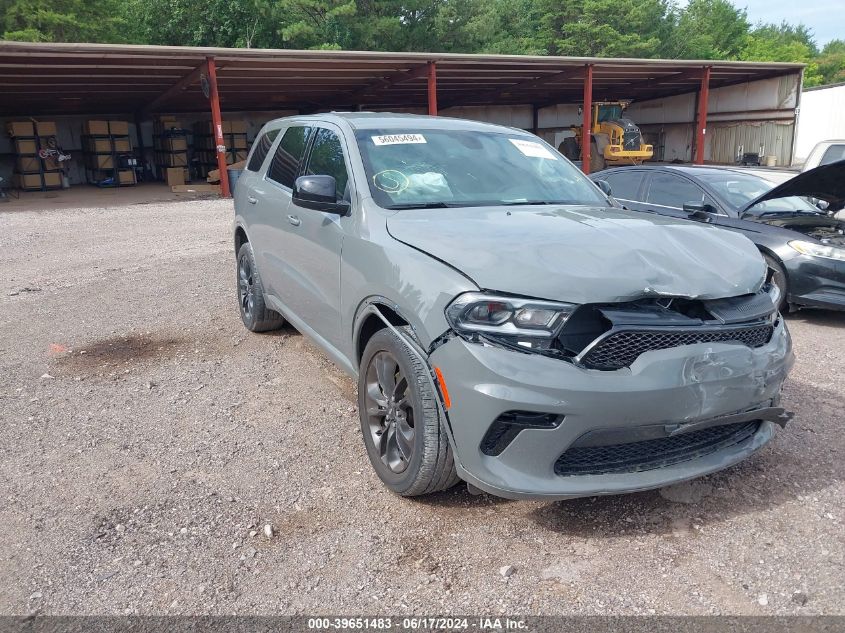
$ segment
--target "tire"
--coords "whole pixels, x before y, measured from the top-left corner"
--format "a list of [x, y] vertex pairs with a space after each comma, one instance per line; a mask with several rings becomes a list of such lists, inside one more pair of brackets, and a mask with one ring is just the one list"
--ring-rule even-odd
[[783, 266], [774, 258], [764, 253], [763, 257], [767, 265], [772, 271], [772, 281], [777, 286], [780, 291], [780, 303], [777, 309], [782, 313], [787, 313], [789, 310], [789, 305], [787, 301], [788, 283], [787, 277]]
[[562, 140], [558, 150], [569, 160], [578, 160], [580, 156], [580, 149], [576, 137], [567, 137]]
[[597, 144], [595, 140], [591, 140], [590, 155], [590, 173], [592, 174], [604, 170], [606, 167], [606, 161], [602, 153], [599, 152]]
[[375, 333], [367, 343], [360, 366], [358, 385], [358, 400], [361, 428], [368, 456], [378, 476], [389, 489], [402, 496], [418, 496], [448, 489], [459, 481], [449, 440], [441, 422], [437, 401], [438, 395], [434, 393], [428, 367], [408, 350], [407, 344], [390, 329], [385, 328]]
[[245, 327], [252, 332], [264, 332], [279, 329], [284, 325], [284, 319], [280, 314], [266, 307], [264, 296], [264, 290], [256, 264], [253, 251], [249, 242], [245, 242], [239, 249], [236, 258], [236, 288], [241, 319]]

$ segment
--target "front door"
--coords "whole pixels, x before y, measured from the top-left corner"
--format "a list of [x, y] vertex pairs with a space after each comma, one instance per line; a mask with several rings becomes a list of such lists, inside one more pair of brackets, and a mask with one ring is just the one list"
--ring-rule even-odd
[[[341, 251], [345, 230], [351, 224], [354, 205], [346, 216], [299, 207], [293, 199], [286, 213], [289, 235], [285, 248], [286, 270], [284, 300], [296, 316], [334, 347], [341, 347], [341, 307], [340, 303], [341, 265]], [[332, 175], [337, 184], [337, 200], [354, 200], [348, 166], [347, 154], [341, 131], [328, 123], [314, 129], [314, 136], [303, 173], [307, 175]]]

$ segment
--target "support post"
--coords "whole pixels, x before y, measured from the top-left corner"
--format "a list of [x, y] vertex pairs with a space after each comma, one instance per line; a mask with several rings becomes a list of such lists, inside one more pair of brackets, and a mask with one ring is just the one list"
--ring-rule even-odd
[[430, 61], [427, 64], [428, 105], [428, 114], [431, 116], [437, 116], [438, 112], [437, 101], [436, 62]]
[[136, 112], [134, 119], [134, 123], [136, 132], [137, 148], [137, 153], [139, 161], [140, 161], [138, 166], [141, 168], [141, 175], [142, 181], [145, 181], [147, 173], [145, 169], [146, 163], [145, 149], [142, 132], [142, 123], [140, 114]]
[[215, 140], [217, 163], [220, 174], [221, 195], [224, 199], [231, 197], [226, 160], [226, 150], [222, 127], [222, 119], [216, 73], [215, 57], [208, 56], [207, 59], [207, 68], [209, 88], [209, 97], [211, 104], [212, 118]]
[[536, 104], [532, 104], [532, 133], [537, 135], [539, 131], [539, 114], [540, 106]]
[[589, 175], [590, 171], [591, 148], [592, 108], [592, 103], [593, 65], [588, 63], [585, 67], [584, 78], [584, 90], [582, 110], [583, 117], [582, 124], [581, 152], [582, 156], [582, 172]]
[[694, 163], [701, 166], [704, 162], [705, 146], [705, 140], [707, 121], [709, 93], [709, 84], [711, 72], [711, 67], [707, 66], [702, 69], [701, 76], [701, 83], [699, 91], [699, 96], [696, 125], [696, 139]]

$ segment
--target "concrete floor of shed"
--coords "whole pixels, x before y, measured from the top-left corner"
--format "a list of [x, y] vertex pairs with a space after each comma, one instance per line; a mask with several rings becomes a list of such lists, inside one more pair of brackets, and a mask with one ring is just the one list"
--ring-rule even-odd
[[[67, 190], [35, 191], [14, 191], [9, 194], [9, 200], [5, 203], [0, 202], [0, 211], [38, 211], [45, 210], [107, 207], [111, 208], [158, 202], [174, 201], [207, 197], [218, 197], [213, 194], [175, 193], [163, 182], [147, 182], [131, 186], [112, 188], [101, 188], [87, 184], [73, 185]], [[193, 184], [208, 184], [203, 182]]]

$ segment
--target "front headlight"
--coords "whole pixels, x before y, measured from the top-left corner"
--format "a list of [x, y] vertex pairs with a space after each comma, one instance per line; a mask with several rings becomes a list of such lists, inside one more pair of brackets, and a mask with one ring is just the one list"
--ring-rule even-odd
[[798, 240], [788, 242], [789, 246], [801, 254], [832, 259], [841, 261], [845, 261], [845, 249], [833, 246]]
[[560, 329], [578, 306], [572, 304], [537, 300], [470, 292], [459, 296], [445, 309], [446, 318], [453, 329], [460, 333], [471, 334], [479, 333], [527, 348], [548, 348]]

